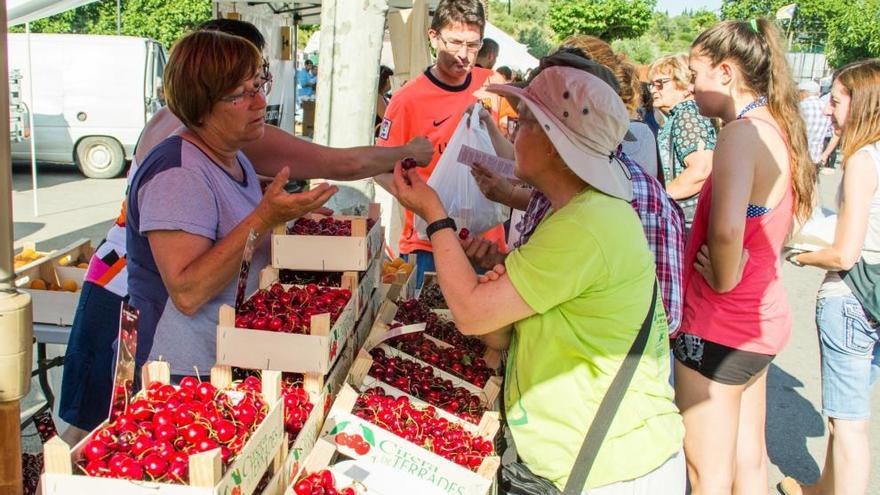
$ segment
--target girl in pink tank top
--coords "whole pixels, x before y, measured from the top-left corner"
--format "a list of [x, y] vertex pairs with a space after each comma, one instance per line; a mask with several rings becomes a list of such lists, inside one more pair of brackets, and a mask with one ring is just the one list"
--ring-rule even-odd
[[685, 255], [685, 298], [681, 330], [674, 343], [676, 400], [685, 421], [685, 450], [693, 493], [767, 494], [767, 457], [764, 436], [767, 367], [787, 341], [793, 323], [780, 276], [780, 253], [795, 216], [808, 218], [813, 192], [815, 169], [809, 158], [804, 122], [799, 115], [798, 96], [774, 23], [763, 20], [721, 22], [699, 35], [692, 46], [689, 62], [695, 99], [703, 116], [720, 118], [725, 122], [713, 153], [713, 171], [703, 187]]

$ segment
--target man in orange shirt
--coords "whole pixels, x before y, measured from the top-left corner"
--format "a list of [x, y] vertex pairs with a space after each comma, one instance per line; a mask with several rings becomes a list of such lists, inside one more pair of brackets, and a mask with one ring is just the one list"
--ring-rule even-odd
[[[481, 46], [485, 22], [485, 14], [481, 0], [441, 0], [435, 11], [428, 35], [437, 55], [436, 63], [410, 81], [393, 95], [381, 125], [377, 142], [378, 146], [398, 146], [417, 136], [426, 136], [434, 146], [434, 157], [428, 166], [418, 169], [423, 179], [427, 181], [451, 138], [465, 109], [479, 99], [480, 90], [492, 74], [492, 70], [473, 66]], [[435, 271], [430, 241], [419, 239], [413, 227], [414, 217], [412, 211], [406, 210], [404, 226], [399, 245], [399, 253], [404, 254], [415, 253], [417, 258], [417, 286], [421, 286], [424, 271]], [[500, 224], [483, 235], [503, 245], [504, 231]], [[383, 174], [374, 178], [386, 191], [393, 180], [391, 174]]]

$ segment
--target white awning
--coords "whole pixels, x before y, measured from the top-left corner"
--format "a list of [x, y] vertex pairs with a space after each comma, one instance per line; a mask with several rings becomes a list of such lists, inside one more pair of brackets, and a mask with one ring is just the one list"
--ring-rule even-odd
[[30, 22], [47, 17], [87, 4], [94, 2], [96, 0], [6, 0], [7, 18], [7, 26], [13, 26]]

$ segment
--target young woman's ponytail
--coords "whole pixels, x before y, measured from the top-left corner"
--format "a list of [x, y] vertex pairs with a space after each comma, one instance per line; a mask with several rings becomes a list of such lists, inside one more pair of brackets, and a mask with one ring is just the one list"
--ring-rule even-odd
[[744, 77], [749, 90], [768, 99], [768, 109], [789, 140], [790, 165], [795, 198], [794, 213], [799, 220], [804, 221], [811, 215], [815, 195], [816, 165], [812, 163], [807, 141], [805, 124], [800, 114], [798, 93], [786, 58], [779, 31], [773, 22], [766, 19], [757, 19], [750, 21], [726, 21], [719, 23], [700, 34], [693, 44], [693, 48], [711, 60], [713, 65], [729, 59], [735, 61]]

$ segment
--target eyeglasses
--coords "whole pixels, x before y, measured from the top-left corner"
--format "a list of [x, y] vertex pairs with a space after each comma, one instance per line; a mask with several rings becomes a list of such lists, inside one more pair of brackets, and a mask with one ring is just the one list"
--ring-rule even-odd
[[220, 101], [227, 102], [236, 105], [245, 97], [252, 98], [261, 93], [265, 96], [270, 93], [272, 86], [273, 78], [266, 68], [268, 64], [264, 62], [264, 71], [258, 75], [253, 79], [254, 83], [254, 90], [245, 90], [239, 93], [220, 98]]
[[514, 136], [519, 129], [520, 129], [522, 124], [530, 122], [538, 123], [538, 120], [531, 118], [520, 117], [516, 118], [508, 118], [507, 123], [508, 136]]
[[664, 77], [666, 78], [661, 78], [655, 79], [651, 81], [650, 82], [651, 87], [652, 87], [658, 90], [662, 90], [664, 88], [665, 84], [673, 80], [672, 79], [671, 77]]
[[445, 39], [438, 33], [436, 37], [442, 41], [447, 51], [453, 53], [457, 53], [464, 47], [466, 47], [468, 53], [474, 53], [479, 51], [483, 44], [482, 40], [474, 42], [466, 42], [458, 40], [454, 40], [448, 41]]

